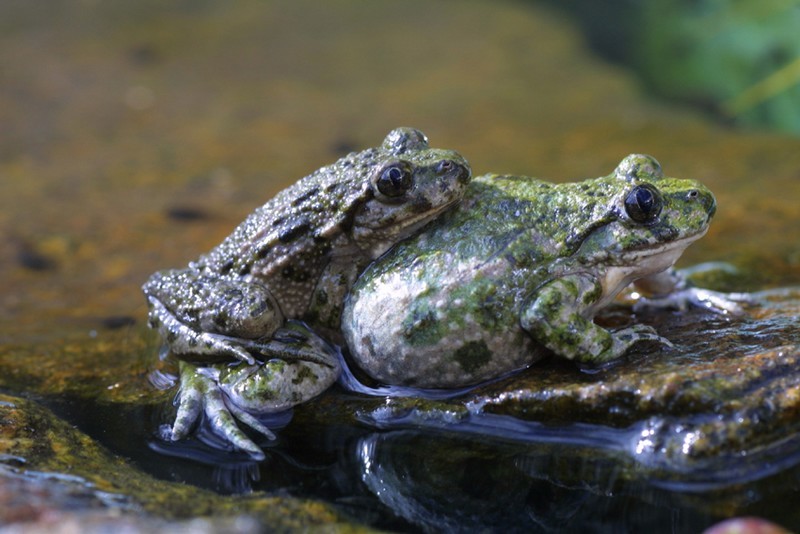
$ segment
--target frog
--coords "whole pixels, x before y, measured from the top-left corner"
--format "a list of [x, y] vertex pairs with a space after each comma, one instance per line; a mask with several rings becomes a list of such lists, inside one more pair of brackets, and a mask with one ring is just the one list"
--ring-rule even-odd
[[631, 284], [666, 303], [672, 294], [676, 300], [690, 301], [693, 294], [673, 266], [686, 248], [705, 234], [716, 211], [716, 197], [696, 180], [666, 177], [659, 162], [649, 155], [630, 154], [608, 176], [576, 182], [553, 183], [526, 176], [490, 174], [474, 178], [459, 206], [447, 212], [411, 239], [399, 243], [362, 273], [345, 301], [341, 327], [354, 364], [378, 383], [419, 388], [454, 388], [483, 383], [526, 368], [548, 355], [564, 358], [586, 368], [607, 365], [640, 345], [672, 345], [649, 325], [633, 324], [613, 331], [596, 324], [593, 318]]
[[[167, 354], [179, 360], [181, 382], [177, 422], [171, 429], [172, 440], [183, 438], [203, 411], [211, 419], [218, 419], [224, 407], [210, 399], [220, 393], [214, 365], [237, 363], [251, 367], [276, 359], [316, 375], [313, 389], [292, 391], [293, 404], [308, 401], [335, 381], [340, 367], [327, 350], [320, 350], [317, 331], [337, 340], [343, 299], [360, 272], [395, 243], [412, 234], [461, 199], [472, 176], [468, 162], [455, 150], [432, 148], [425, 134], [415, 128], [401, 127], [390, 131], [380, 146], [351, 153], [297, 181], [250, 214], [225, 240], [184, 268], [155, 272], [142, 287], [149, 306], [149, 326], [159, 331], [167, 346]], [[300, 321], [314, 329], [302, 333], [303, 342], [292, 341], [297, 333], [290, 328], [287, 343], [281, 330], [291, 321]], [[216, 429], [227, 441], [236, 431], [229, 423]]]

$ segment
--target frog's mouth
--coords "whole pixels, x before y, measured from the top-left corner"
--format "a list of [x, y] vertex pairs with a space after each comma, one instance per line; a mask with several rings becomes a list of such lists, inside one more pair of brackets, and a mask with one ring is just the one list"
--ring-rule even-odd
[[399, 233], [400, 236], [404, 237], [415, 233], [442, 213], [456, 204], [460, 200], [457, 198], [456, 198], [441, 204], [436, 208], [427, 210], [421, 213], [417, 217], [410, 216], [406, 218], [402, 229]]
[[679, 239], [661, 243], [655, 246], [632, 250], [622, 254], [622, 264], [626, 266], [630, 266], [644, 270], [654, 269], [650, 274], [662, 271], [674, 264], [690, 244], [704, 236], [709, 228], [707, 227], [696, 233]]

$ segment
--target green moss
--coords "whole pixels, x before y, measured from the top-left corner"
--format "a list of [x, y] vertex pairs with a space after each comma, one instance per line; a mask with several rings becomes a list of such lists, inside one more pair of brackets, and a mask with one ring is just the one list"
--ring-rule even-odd
[[402, 324], [403, 328], [403, 335], [410, 346], [428, 346], [436, 344], [443, 336], [445, 332], [444, 326], [437, 316], [436, 310], [432, 308], [429, 301], [424, 299], [418, 299], [413, 304]]
[[478, 341], [472, 341], [468, 342], [454, 352], [454, 359], [466, 373], [471, 374], [477, 371], [482, 367], [491, 362], [492, 358], [492, 354], [483, 339]]

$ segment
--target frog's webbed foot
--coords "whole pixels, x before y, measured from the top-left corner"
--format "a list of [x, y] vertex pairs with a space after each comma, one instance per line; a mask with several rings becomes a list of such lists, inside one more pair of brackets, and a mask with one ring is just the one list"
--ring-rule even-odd
[[659, 335], [655, 329], [648, 325], [637, 324], [611, 332], [612, 342], [612, 346], [604, 353], [610, 356], [606, 359], [614, 359], [630, 350], [634, 345], [643, 342], [652, 342], [661, 344], [670, 347], [674, 346], [669, 340]]
[[746, 313], [743, 305], [752, 303], [752, 299], [747, 293], [725, 293], [697, 287], [688, 279], [693, 273], [712, 272], [717, 272], [727, 273], [736, 270], [731, 266], [714, 262], [707, 264], [701, 264], [692, 268], [682, 270], [670, 269], [636, 281], [634, 285], [644, 290], [643, 296], [636, 301], [633, 306], [634, 311], [640, 311], [650, 309], [667, 309], [683, 311], [693, 307], [700, 308], [722, 315], [742, 316]]
[[253, 459], [260, 460], [264, 458], [264, 453], [237, 425], [237, 420], [247, 425], [270, 439], [275, 439], [275, 435], [254, 417], [228, 402], [217, 381], [202, 370], [185, 362], [181, 362], [181, 387], [177, 397], [178, 409], [175, 421], [168, 438], [174, 441], [180, 440], [188, 435], [193, 425], [205, 414], [212, 432], [236, 448], [249, 454]]
[[633, 311], [640, 311], [650, 309], [668, 309], [684, 311], [692, 307], [701, 308], [722, 315], [742, 316], [746, 314], [743, 306], [753, 301], [747, 293], [726, 293], [695, 287], [686, 287], [660, 297], [642, 297], [634, 304]]
[[581, 351], [572, 358], [579, 362], [591, 365], [604, 364], [615, 360], [621, 357], [639, 343], [655, 343], [670, 347], [674, 346], [669, 340], [659, 335], [655, 329], [648, 325], [636, 324], [613, 331], [609, 331], [593, 324], [587, 326], [584, 337], [578, 345]]
[[311, 399], [326, 390], [337, 379], [341, 369], [339, 362], [340, 354], [338, 348], [329, 344], [300, 322], [290, 321], [271, 338], [264, 341], [244, 341], [244, 346], [255, 354], [266, 352], [282, 356], [250, 365], [231, 363], [199, 366], [180, 360], [180, 390], [177, 397], [178, 409], [176, 420], [166, 439], [178, 440], [188, 435], [195, 423], [204, 415], [210, 430], [235, 448], [246, 452], [256, 459], [263, 459], [263, 451], [238, 427], [240, 422], [272, 440], [276, 437], [258, 416], [287, 414], [293, 406]]

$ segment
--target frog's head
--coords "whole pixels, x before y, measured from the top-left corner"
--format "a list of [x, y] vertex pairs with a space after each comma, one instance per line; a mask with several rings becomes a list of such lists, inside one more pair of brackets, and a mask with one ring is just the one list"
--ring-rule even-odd
[[430, 148], [426, 136], [418, 130], [410, 128], [397, 128], [388, 134], [369, 169], [369, 174], [364, 185], [367, 189], [364, 202], [359, 205], [353, 215], [351, 232], [356, 244], [373, 258], [378, 257], [395, 243], [412, 233], [461, 199], [471, 178], [471, 170], [466, 160], [457, 152], [450, 150]]
[[673, 265], [688, 245], [705, 234], [716, 209], [715, 197], [705, 186], [693, 180], [664, 177], [661, 167], [654, 158], [644, 155], [630, 155], [624, 159], [610, 176], [598, 180], [598, 188], [608, 193], [601, 209], [604, 214], [583, 230], [576, 253], [581, 263], [608, 266], [622, 269], [628, 281], [660, 272]]

